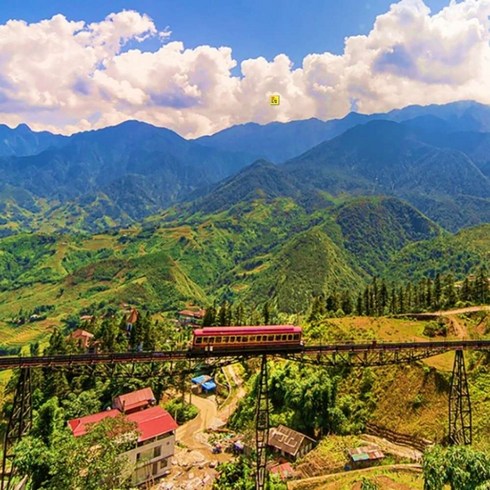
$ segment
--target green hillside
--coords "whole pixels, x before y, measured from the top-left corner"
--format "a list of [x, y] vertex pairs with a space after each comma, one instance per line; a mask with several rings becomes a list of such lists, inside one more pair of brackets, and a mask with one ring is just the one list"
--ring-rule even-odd
[[387, 268], [387, 276], [403, 280], [417, 280], [425, 276], [435, 277], [436, 273], [443, 274], [451, 273], [457, 278], [461, 279], [482, 265], [490, 266], [490, 224], [485, 224], [478, 226], [464, 229], [454, 235], [445, 234], [430, 240], [425, 240], [409, 244], [397, 254]]
[[[259, 307], [267, 301], [279, 312], [306, 312], [313, 296], [347, 291], [354, 297], [370, 282], [373, 275], [383, 275], [385, 269], [396, 278], [454, 268], [456, 276], [480, 266], [484, 251], [488, 251], [488, 225], [463, 231], [457, 235], [441, 234], [439, 228], [412, 207], [392, 198], [362, 198], [313, 210], [289, 198], [262, 198], [241, 202], [227, 210], [209, 214], [182, 212], [176, 208], [148, 219], [140, 226], [98, 235], [78, 234], [22, 234], [0, 239], [0, 344], [19, 345], [42, 336], [72, 314], [128, 303], [156, 312], [176, 310], [188, 304], [208, 305], [225, 300]], [[436, 252], [442, 245], [453, 252], [465, 265], [458, 269], [458, 262]], [[40, 316], [31, 322], [30, 317], [40, 312]]]

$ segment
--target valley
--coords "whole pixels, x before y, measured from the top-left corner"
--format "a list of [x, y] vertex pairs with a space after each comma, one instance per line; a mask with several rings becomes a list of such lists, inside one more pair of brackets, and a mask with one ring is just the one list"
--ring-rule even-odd
[[[187, 349], [193, 331], [182, 319], [182, 312], [205, 312], [199, 320], [204, 326], [290, 324], [302, 326], [306, 346], [333, 343], [435, 342], [457, 340], [490, 340], [490, 187], [486, 154], [490, 124], [488, 106], [462, 101], [444, 106], [413, 107], [370, 116], [352, 113], [341, 120], [241, 125], [198, 140], [186, 140], [170, 130], [135, 121], [67, 137], [33, 132], [28, 127], [0, 128], [0, 303], [0, 351], [2, 356], [60, 354], [102, 353], [154, 352]], [[418, 463], [380, 438], [381, 431], [438, 444], [448, 442], [447, 408], [455, 353], [450, 352], [407, 364], [373, 367], [327, 367], [269, 358], [270, 426], [284, 425], [319, 442], [312, 451], [292, 464], [299, 473], [291, 488], [359, 489], [367, 480], [383, 488], [422, 489], [424, 476]], [[66, 420], [109, 408], [115, 396], [151, 387], [158, 407], [170, 407], [181, 424], [194, 413], [186, 401], [190, 387], [189, 374], [183, 360], [172, 373], [163, 362], [151, 372], [136, 364], [125, 376], [108, 376], [102, 371], [33, 369], [34, 438], [27, 438], [23, 451], [34, 458], [21, 460], [40, 476], [45, 470], [33, 452], [39, 443], [54, 460], [58, 457], [57, 437], [65, 438]], [[186, 453], [201, 449], [210, 463], [214, 441], [223, 436], [212, 431], [195, 444], [195, 432], [210, 429], [206, 414], [226, 415], [227, 428], [254, 447], [254, 417], [260, 364], [257, 359], [243, 359], [232, 368], [212, 370], [223, 392], [221, 412], [206, 397], [195, 399], [198, 417], [177, 429], [178, 458], [186, 459]], [[471, 393], [475, 455], [490, 453], [490, 427], [487, 419], [490, 378], [487, 352], [467, 351], [464, 356]], [[191, 474], [249, 479], [254, 462], [221, 455], [215, 458], [228, 464], [205, 472], [176, 465], [171, 474], [184, 488]], [[373, 469], [343, 472], [349, 461], [346, 451], [369, 443], [381, 445], [387, 457]], [[16, 372], [4, 372], [0, 378], [5, 425], [13, 400]], [[80, 330], [91, 340], [84, 348], [71, 337]], [[50, 421], [51, 433], [42, 435], [41, 416]]]

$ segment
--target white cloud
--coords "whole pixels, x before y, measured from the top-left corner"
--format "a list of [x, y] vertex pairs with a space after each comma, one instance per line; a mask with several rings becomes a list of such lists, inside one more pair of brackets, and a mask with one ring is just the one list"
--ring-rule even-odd
[[[345, 116], [354, 101], [360, 112], [379, 112], [410, 104], [444, 103], [468, 98], [490, 104], [490, 43], [489, 30], [490, 0], [466, 0], [452, 3], [436, 14], [432, 14], [422, 0], [402, 0], [391, 6], [389, 11], [379, 16], [368, 35], [347, 37], [343, 54], [319, 53], [306, 56], [301, 67], [295, 68], [285, 53], [269, 61], [261, 57], [242, 61], [239, 76], [231, 74], [236, 65], [231, 48], [204, 46], [186, 50], [183, 42], [174, 41], [166, 43], [169, 32], [160, 32], [148, 16], [130, 10], [112, 14], [102, 21], [89, 24], [67, 20], [62, 14], [34, 24], [11, 20], [0, 27], [0, 122], [12, 125], [25, 121], [34, 128], [68, 133], [117, 123], [134, 118], [171, 128], [188, 137], [214, 132], [234, 124], [253, 121], [262, 123], [314, 117], [325, 119]], [[162, 46], [154, 52], [121, 49], [128, 41], [139, 42], [151, 36], [162, 39]], [[281, 94], [281, 106], [273, 107], [268, 104], [268, 96], [276, 93]]]

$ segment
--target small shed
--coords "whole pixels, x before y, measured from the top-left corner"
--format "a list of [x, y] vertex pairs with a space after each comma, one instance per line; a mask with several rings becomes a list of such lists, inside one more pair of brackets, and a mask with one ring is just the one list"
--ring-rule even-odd
[[207, 394], [215, 391], [217, 386], [213, 379], [209, 376], [205, 375], [201, 375], [191, 379], [192, 383], [196, 386], [199, 392]]
[[274, 451], [278, 452], [283, 456], [292, 459], [300, 458], [312, 450], [316, 442], [316, 441], [308, 436], [282, 425], [269, 429], [269, 435], [268, 444]]
[[348, 452], [350, 461], [349, 462], [349, 469], [356, 469], [365, 468], [373, 465], [384, 458], [383, 452], [375, 445], [369, 445], [356, 448], [349, 449]]

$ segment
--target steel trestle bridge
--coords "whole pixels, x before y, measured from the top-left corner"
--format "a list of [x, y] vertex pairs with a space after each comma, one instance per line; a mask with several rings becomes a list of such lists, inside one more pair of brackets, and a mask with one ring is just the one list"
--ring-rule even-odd
[[455, 340], [449, 341], [415, 342], [350, 342], [300, 346], [287, 349], [279, 347], [236, 348], [223, 350], [174, 350], [154, 352], [139, 352], [59, 355], [29, 357], [23, 356], [0, 357], [0, 370], [20, 369], [13, 407], [5, 434], [3, 448], [2, 475], [0, 490], [11, 490], [16, 473], [14, 457], [12, 449], [16, 442], [29, 433], [32, 424], [31, 383], [31, 370], [35, 368], [72, 369], [87, 366], [149, 365], [149, 375], [158, 372], [157, 365], [174, 364], [178, 372], [192, 372], [191, 368], [183, 368], [179, 361], [204, 362], [214, 369], [245, 359], [257, 357], [262, 359], [259, 375], [259, 394], [256, 406], [256, 489], [264, 490], [266, 482], [266, 450], [269, 427], [268, 379], [267, 358], [279, 358], [331, 367], [358, 367], [381, 366], [411, 363], [455, 350], [455, 357], [448, 403], [448, 443], [453, 444], [472, 444], [471, 406], [463, 354], [464, 350], [481, 351], [490, 351], [490, 340]]

